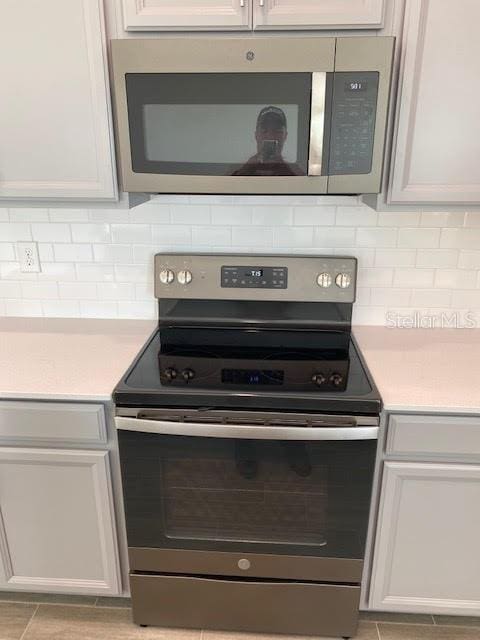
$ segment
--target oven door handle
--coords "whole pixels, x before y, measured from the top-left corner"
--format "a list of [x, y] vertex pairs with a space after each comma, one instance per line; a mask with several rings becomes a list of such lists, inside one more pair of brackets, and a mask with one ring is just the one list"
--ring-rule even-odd
[[307, 441], [324, 440], [374, 440], [378, 438], [378, 426], [356, 426], [340, 427], [336, 425], [321, 427], [264, 426], [243, 424], [243, 425], [210, 423], [171, 422], [163, 420], [154, 420], [125, 417], [115, 417], [117, 430], [166, 435], [244, 439], [287, 440]]

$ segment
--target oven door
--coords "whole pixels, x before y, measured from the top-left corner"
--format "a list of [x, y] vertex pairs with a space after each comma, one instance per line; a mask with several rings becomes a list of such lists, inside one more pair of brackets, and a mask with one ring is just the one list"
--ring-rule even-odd
[[378, 428], [376, 418], [309, 416], [303, 427], [299, 416], [270, 415], [267, 424], [262, 413], [230, 414], [229, 424], [222, 423], [221, 412], [212, 411], [193, 422], [157, 411], [137, 412], [137, 417], [116, 417], [118, 431], [131, 571], [182, 573], [356, 582], [360, 581], [368, 519]]

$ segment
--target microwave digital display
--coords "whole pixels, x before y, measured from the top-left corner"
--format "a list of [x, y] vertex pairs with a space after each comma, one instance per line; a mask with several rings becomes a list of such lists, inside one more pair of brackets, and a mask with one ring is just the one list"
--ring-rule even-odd
[[365, 81], [351, 81], [346, 83], [345, 84], [345, 89], [348, 91], [353, 91], [351, 92], [360, 91], [367, 91], [368, 87], [368, 83]]

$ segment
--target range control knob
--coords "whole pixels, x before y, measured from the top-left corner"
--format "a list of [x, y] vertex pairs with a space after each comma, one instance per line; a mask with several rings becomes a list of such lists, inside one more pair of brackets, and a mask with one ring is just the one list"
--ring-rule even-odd
[[336, 285], [340, 288], [344, 289], [349, 287], [351, 283], [351, 276], [347, 273], [340, 273], [336, 276], [335, 281]]
[[173, 281], [175, 277], [175, 273], [172, 270], [168, 269], [164, 269], [160, 271], [159, 276], [160, 281], [164, 284], [169, 284]]
[[325, 376], [321, 373], [315, 373], [312, 377], [312, 381], [315, 385], [320, 386], [326, 381]]
[[195, 377], [195, 373], [192, 369], [186, 368], [188, 369], [184, 369], [181, 374], [186, 383], [188, 382]]
[[343, 381], [343, 377], [340, 373], [334, 373], [330, 376], [329, 381], [332, 385], [337, 387], [341, 385]]
[[169, 367], [165, 369], [164, 374], [165, 376], [168, 380], [172, 380], [176, 378], [177, 376], [177, 370], [173, 367]]
[[178, 273], [177, 278], [178, 282], [183, 285], [188, 285], [192, 280], [192, 273], [187, 270], [183, 270]]
[[327, 288], [331, 286], [332, 282], [332, 277], [328, 272], [324, 272], [317, 275], [317, 285], [323, 288]]

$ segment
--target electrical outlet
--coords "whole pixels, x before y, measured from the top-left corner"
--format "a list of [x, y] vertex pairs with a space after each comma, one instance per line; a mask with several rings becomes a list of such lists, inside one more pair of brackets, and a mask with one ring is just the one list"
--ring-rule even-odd
[[20, 265], [21, 272], [40, 272], [40, 263], [38, 250], [38, 246], [36, 242], [17, 242], [17, 254]]

